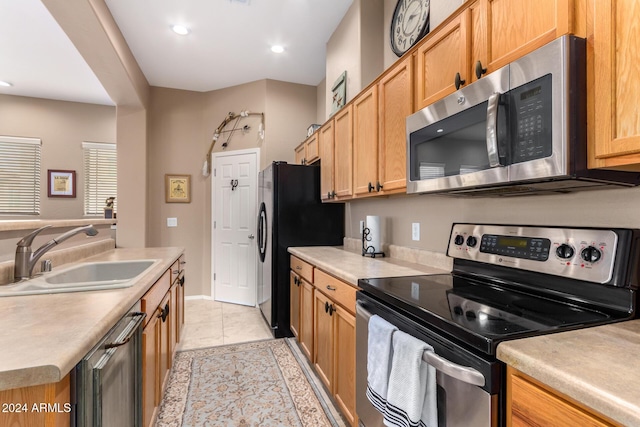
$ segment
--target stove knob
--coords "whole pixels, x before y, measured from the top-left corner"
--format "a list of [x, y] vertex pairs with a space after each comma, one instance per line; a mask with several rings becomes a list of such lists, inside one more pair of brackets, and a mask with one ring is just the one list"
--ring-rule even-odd
[[459, 246], [463, 244], [464, 244], [464, 237], [461, 235], [456, 235], [454, 239], [454, 243]]
[[584, 248], [581, 252], [581, 258], [585, 261], [590, 263], [594, 263], [601, 259], [602, 254], [600, 250], [595, 247], [591, 246], [588, 247]]
[[473, 236], [469, 236], [466, 241], [467, 245], [470, 247], [475, 247], [477, 243], [477, 239]]
[[560, 244], [556, 250], [556, 252], [557, 256], [562, 259], [569, 259], [573, 257], [575, 253], [574, 249], [570, 245], [564, 244]]

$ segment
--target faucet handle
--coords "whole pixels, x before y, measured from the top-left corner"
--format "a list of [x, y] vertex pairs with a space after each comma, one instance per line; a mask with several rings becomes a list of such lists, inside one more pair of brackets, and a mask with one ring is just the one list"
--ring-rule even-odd
[[41, 261], [41, 272], [50, 272], [52, 269], [52, 263], [50, 259], [46, 259]]
[[51, 225], [47, 225], [35, 230], [26, 236], [21, 239], [17, 244], [18, 247], [29, 247], [31, 246], [34, 239], [38, 234], [44, 230], [49, 228], [53, 226]]

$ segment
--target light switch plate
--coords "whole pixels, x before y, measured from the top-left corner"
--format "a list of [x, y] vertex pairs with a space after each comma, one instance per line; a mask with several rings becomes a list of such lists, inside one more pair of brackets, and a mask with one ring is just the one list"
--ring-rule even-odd
[[420, 223], [412, 223], [412, 240], [415, 241], [419, 241], [420, 239]]
[[178, 223], [177, 218], [167, 218], [167, 227], [177, 227], [178, 225]]

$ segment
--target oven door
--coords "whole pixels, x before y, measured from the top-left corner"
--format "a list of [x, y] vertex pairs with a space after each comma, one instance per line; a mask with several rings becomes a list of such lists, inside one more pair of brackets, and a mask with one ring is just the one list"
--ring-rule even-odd
[[501, 95], [507, 93], [509, 88], [509, 66], [502, 68], [408, 117], [406, 121], [407, 131], [407, 193], [434, 192], [473, 187], [493, 185], [508, 182], [508, 151], [506, 144], [507, 120], [503, 117], [508, 111], [503, 104]]
[[500, 362], [488, 360], [471, 353], [389, 308], [359, 291], [356, 306], [356, 411], [362, 425], [369, 427], [380, 427], [384, 426], [382, 414], [375, 409], [366, 396], [367, 376], [368, 320], [375, 313], [403, 331], [425, 342], [434, 348], [435, 354], [430, 354], [429, 363], [437, 369], [438, 427], [494, 427], [499, 425], [500, 387], [503, 366]]

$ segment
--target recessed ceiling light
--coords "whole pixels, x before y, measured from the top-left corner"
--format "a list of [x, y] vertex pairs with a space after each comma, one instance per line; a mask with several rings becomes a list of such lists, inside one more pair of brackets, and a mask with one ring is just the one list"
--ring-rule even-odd
[[3, 81], [0, 81], [0, 86], [7, 87], [9, 87], [13, 86], [11, 83]]
[[284, 48], [283, 46], [279, 45], [274, 45], [271, 47], [271, 51], [275, 53], [283, 53], [285, 49]]
[[184, 26], [180, 25], [174, 25], [172, 28], [172, 30], [176, 33], [180, 35], [186, 35], [190, 32], [188, 28]]

